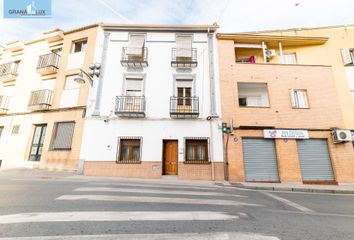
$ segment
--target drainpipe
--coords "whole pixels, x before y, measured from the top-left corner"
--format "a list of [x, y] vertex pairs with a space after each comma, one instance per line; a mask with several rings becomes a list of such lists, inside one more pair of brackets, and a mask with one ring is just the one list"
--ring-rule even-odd
[[214, 51], [213, 47], [214, 33], [211, 33], [209, 27], [208, 29], [208, 47], [209, 67], [210, 89], [210, 108], [211, 106], [210, 113], [210, 144], [211, 166], [211, 171], [212, 181], [215, 181], [215, 168], [214, 157], [213, 128], [214, 118], [218, 118], [218, 116], [216, 112], [216, 106], [215, 85], [215, 73], [214, 69], [215, 65], [214, 60]]
[[106, 64], [107, 52], [108, 44], [110, 33], [108, 32], [104, 32], [104, 40], [101, 58], [101, 71], [99, 76], [97, 89], [95, 105], [94, 112], [93, 110], [92, 116], [100, 116], [100, 107], [102, 91], [103, 86], [104, 72]]

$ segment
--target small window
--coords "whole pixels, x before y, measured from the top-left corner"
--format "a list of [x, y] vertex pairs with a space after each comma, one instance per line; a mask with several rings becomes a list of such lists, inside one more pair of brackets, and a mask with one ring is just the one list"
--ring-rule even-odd
[[242, 107], [269, 107], [268, 92], [267, 84], [265, 83], [238, 83], [238, 98], [239, 106]]
[[195, 163], [204, 162], [208, 162], [208, 140], [205, 139], [201, 140], [188, 139], [186, 140], [185, 153], [185, 161], [188, 162], [197, 162]]
[[295, 51], [294, 53], [284, 53], [283, 56], [283, 64], [297, 64], [297, 59]]
[[345, 65], [352, 65], [354, 62], [354, 49], [341, 49], [341, 54], [344, 66]]
[[52, 143], [52, 150], [69, 150], [71, 149], [73, 134], [74, 132], [75, 122], [57, 122], [56, 124], [55, 122], [53, 133], [54, 135]]
[[11, 132], [12, 135], [17, 135], [18, 134], [20, 129], [20, 125], [14, 125]]
[[307, 91], [305, 90], [295, 89], [291, 89], [290, 91], [292, 106], [294, 108], [309, 108], [307, 93]]
[[141, 161], [141, 139], [119, 139], [119, 153], [118, 162], [122, 163], [139, 162]]
[[86, 51], [87, 47], [87, 40], [80, 40], [82, 41], [77, 41], [73, 43], [73, 47], [72, 51], [73, 53], [82, 52]]

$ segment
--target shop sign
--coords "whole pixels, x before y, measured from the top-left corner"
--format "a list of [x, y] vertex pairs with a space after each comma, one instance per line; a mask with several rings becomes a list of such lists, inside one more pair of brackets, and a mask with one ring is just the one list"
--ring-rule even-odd
[[281, 130], [269, 129], [265, 129], [264, 132], [264, 138], [277, 138], [296, 139], [309, 139], [309, 135], [307, 130]]

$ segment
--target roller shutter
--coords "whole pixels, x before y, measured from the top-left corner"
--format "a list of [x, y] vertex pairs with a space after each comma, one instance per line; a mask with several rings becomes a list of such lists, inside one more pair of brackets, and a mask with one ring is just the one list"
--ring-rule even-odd
[[333, 172], [330, 158], [328, 150], [327, 139], [310, 139], [308, 140], [297, 140], [297, 145], [300, 162], [303, 181], [335, 181]]
[[275, 144], [273, 139], [249, 138], [243, 138], [243, 151], [244, 167], [245, 171], [246, 181], [279, 181], [279, 178], [277, 162], [275, 148]]

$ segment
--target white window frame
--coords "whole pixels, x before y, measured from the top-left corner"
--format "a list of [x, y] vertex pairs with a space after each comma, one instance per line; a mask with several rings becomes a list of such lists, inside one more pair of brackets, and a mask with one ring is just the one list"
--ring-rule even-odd
[[[309, 102], [308, 93], [307, 89], [290, 89], [291, 104], [293, 109], [309, 109], [310, 107]], [[300, 105], [300, 101], [298, 92], [301, 92], [305, 93], [305, 106]]]

